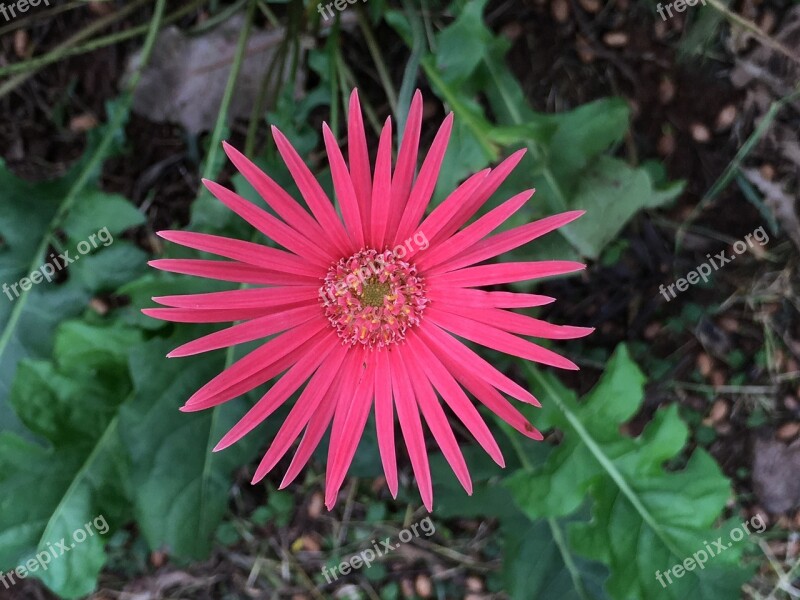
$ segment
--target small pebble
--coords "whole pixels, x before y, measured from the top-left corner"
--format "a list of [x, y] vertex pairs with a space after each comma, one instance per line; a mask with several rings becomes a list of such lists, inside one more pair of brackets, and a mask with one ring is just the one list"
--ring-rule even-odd
[[603, 40], [606, 45], [610, 47], [617, 48], [626, 46], [628, 42], [628, 34], [624, 32], [608, 32], [603, 36]]
[[778, 439], [782, 441], [789, 441], [795, 438], [800, 432], [800, 422], [790, 422], [783, 425], [778, 429], [776, 434]]
[[692, 137], [696, 142], [701, 143], [708, 143], [711, 139], [711, 134], [709, 129], [705, 125], [695, 122], [690, 125], [690, 132]]
[[564, 23], [568, 20], [569, 16], [569, 5], [567, 0], [554, 0], [551, 4], [551, 13], [555, 21], [559, 23]]
[[715, 128], [718, 131], [723, 131], [729, 129], [733, 124], [737, 115], [737, 110], [734, 104], [729, 104], [724, 106], [717, 116]]

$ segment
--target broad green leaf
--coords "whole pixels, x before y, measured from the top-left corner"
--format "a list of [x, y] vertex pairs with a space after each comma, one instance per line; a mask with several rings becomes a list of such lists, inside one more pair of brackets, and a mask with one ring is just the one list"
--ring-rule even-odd
[[[105, 546], [109, 532], [123, 523], [129, 513], [125, 476], [126, 460], [119, 442], [116, 411], [128, 393], [125, 348], [140, 341], [137, 332], [119, 327], [102, 327], [76, 322], [64, 324], [56, 334], [54, 362], [28, 361], [22, 362], [11, 396], [14, 407], [30, 430], [46, 441], [46, 445], [26, 441], [11, 432], [0, 435], [0, 569], [10, 570], [39, 556], [42, 560], [32, 573], [63, 598], [77, 598], [92, 592], [98, 575], [106, 560]], [[49, 564], [44, 564], [47, 553], [53, 556]]]
[[733, 596], [748, 574], [737, 566], [741, 548], [735, 548], [706, 565], [705, 571], [688, 573], [665, 590], [656, 579], [656, 570], [665, 571], [704, 547], [704, 541], [725, 534], [724, 529], [713, 529], [731, 494], [730, 485], [712, 459], [702, 450], [696, 450], [683, 470], [672, 472], [664, 470], [664, 462], [677, 456], [687, 441], [687, 430], [674, 407], [659, 411], [637, 439], [620, 434], [620, 427], [639, 410], [643, 397], [644, 377], [623, 346], [619, 346], [599, 383], [581, 402], [554, 378], [531, 370], [532, 389], [544, 400], [536, 425], [563, 430], [564, 439], [543, 466], [519, 471], [505, 481], [520, 509], [532, 519], [564, 516], [574, 512], [589, 498], [593, 519], [569, 526], [570, 546], [579, 554], [605, 563], [612, 573], [605, 588], [612, 598], [716, 598]]
[[517, 518], [508, 518], [501, 521], [501, 532], [504, 543], [504, 565], [503, 570], [504, 590], [511, 600], [528, 600], [532, 598], [556, 598], [560, 600], [603, 600], [607, 598], [602, 586], [608, 575], [607, 570], [600, 564], [575, 555], [567, 544], [565, 528], [566, 521], [552, 518], [531, 521], [521, 516]]
[[217, 352], [190, 358], [166, 359], [165, 354], [179, 344], [199, 336], [205, 329], [179, 328], [169, 339], [157, 338], [135, 349], [130, 355], [130, 366], [135, 388], [134, 398], [122, 408], [120, 422], [122, 439], [131, 461], [131, 476], [136, 518], [143, 534], [151, 548], [166, 548], [170, 553], [183, 558], [203, 558], [210, 552], [217, 528], [227, 509], [232, 473], [252, 459], [257, 445], [263, 442], [261, 429], [233, 447], [217, 453], [212, 452], [214, 445], [243, 415], [248, 405], [241, 400], [230, 402], [216, 409], [195, 413], [183, 413], [178, 410], [196, 390], [225, 367], [225, 354]]
[[94, 234], [95, 248], [110, 245], [113, 241], [113, 237], [133, 227], [141, 225], [145, 222], [144, 217], [129, 200], [118, 194], [111, 194], [96, 190], [90, 190], [81, 196], [80, 201], [67, 217], [64, 223], [64, 230], [73, 242], [91, 241]]
[[617, 237], [630, 218], [643, 208], [655, 208], [672, 200], [680, 194], [684, 185], [678, 183], [662, 190], [655, 189], [649, 174], [644, 168], [633, 168], [618, 159], [602, 156], [590, 168], [581, 173], [576, 191], [570, 202], [570, 209], [582, 209], [588, 211], [585, 216], [564, 228], [563, 232], [578, 250], [585, 256], [596, 259], [604, 247]]
[[490, 30], [484, 24], [482, 15], [486, 0], [474, 0], [466, 4], [459, 14], [456, 20], [437, 35], [436, 57], [436, 66], [447, 83], [452, 84], [467, 79], [480, 64], [489, 50], [492, 35]]

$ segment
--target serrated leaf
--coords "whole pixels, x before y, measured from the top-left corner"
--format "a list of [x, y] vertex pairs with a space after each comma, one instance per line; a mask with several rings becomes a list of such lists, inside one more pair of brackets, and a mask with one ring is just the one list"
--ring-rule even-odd
[[706, 452], [696, 450], [683, 471], [667, 472], [662, 464], [682, 451], [688, 433], [674, 406], [658, 412], [639, 438], [628, 438], [619, 432], [620, 426], [638, 411], [643, 398], [644, 377], [623, 346], [618, 348], [599, 383], [581, 403], [553, 378], [531, 369], [531, 380], [540, 397], [548, 399], [537, 424], [561, 429], [565, 437], [544, 466], [514, 473], [506, 482], [518, 506], [531, 518], [564, 516], [577, 510], [589, 495], [593, 518], [590, 522], [572, 524], [569, 529], [570, 545], [581, 555], [604, 562], [612, 573], [605, 590], [614, 598], [719, 598], [735, 592], [748, 575], [737, 566], [739, 552], [735, 549], [707, 565], [703, 574], [689, 573], [665, 590], [656, 579], [656, 569], [667, 570], [702, 548], [704, 540], [724, 533], [713, 528], [731, 494], [729, 482]]
[[[68, 323], [56, 333], [56, 362], [27, 361], [22, 364], [11, 395], [13, 404], [26, 424], [46, 442], [47, 446], [27, 441], [11, 433], [0, 435], [0, 568], [14, 568], [56, 548], [57, 552], [45, 569], [39, 568], [32, 574], [64, 598], [77, 598], [92, 592], [99, 573], [106, 560], [104, 547], [107, 540], [96, 531], [89, 536], [86, 527], [101, 516], [107, 533], [120, 524], [129, 512], [124, 482], [126, 460], [119, 443], [116, 410], [125, 397], [125, 374], [126, 358], [121, 348], [139, 341], [138, 333], [123, 328], [91, 326], [83, 323]], [[82, 529], [83, 541], [75, 534]]]

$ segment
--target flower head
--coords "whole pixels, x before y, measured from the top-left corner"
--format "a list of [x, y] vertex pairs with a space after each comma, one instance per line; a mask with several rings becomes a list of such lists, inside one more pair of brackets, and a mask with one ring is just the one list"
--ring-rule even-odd
[[415, 93], [394, 169], [392, 163], [392, 125], [386, 119], [373, 168], [370, 164], [358, 96], [354, 90], [350, 100], [347, 163], [326, 124], [323, 132], [341, 216], [289, 141], [274, 127], [274, 140], [306, 204], [305, 208], [232, 146], [224, 144], [228, 157], [274, 212], [276, 217], [210, 180], [203, 182], [215, 197], [283, 249], [211, 235], [178, 231], [159, 232], [165, 240], [217, 255], [228, 260], [166, 259], [151, 261], [152, 266], [167, 271], [258, 286], [222, 292], [153, 298], [166, 308], [144, 309], [149, 316], [174, 322], [242, 322], [175, 348], [170, 357], [187, 356], [274, 336], [212, 379], [185, 402], [184, 412], [215, 407], [273, 379], [271, 388], [214, 448], [220, 451], [241, 439], [302, 388], [299, 397], [255, 472], [254, 483], [262, 479], [304, 433], [280, 487], [288, 486], [305, 464], [327, 430], [331, 429], [326, 476], [326, 505], [332, 509], [370, 414], [373, 409], [381, 459], [390, 491], [396, 496], [398, 484], [394, 425], [398, 421], [424, 505], [432, 510], [432, 490], [423, 420], [465, 489], [472, 493], [468, 469], [443, 409], [443, 401], [499, 466], [504, 464], [501, 451], [469, 395], [524, 435], [537, 440], [543, 437], [505, 397], [538, 406], [538, 400], [455, 337], [508, 354], [555, 367], [577, 370], [573, 362], [524, 338], [572, 339], [589, 334], [592, 329], [551, 324], [510, 310], [544, 305], [554, 300], [546, 296], [478, 289], [482, 287], [569, 273], [585, 268], [580, 262], [560, 261], [484, 263], [578, 218], [583, 211], [566, 212], [496, 234], [491, 234], [532, 196], [533, 189], [519, 194], [467, 225], [521, 159], [523, 152], [516, 152], [496, 167], [472, 175], [426, 216], [451, 131], [452, 113], [446, 117], [415, 177], [422, 116], [422, 97]]

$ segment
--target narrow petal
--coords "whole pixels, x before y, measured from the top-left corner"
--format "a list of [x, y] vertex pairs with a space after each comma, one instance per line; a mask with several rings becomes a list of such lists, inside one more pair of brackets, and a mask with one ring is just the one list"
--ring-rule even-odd
[[154, 301], [165, 306], [180, 308], [205, 309], [267, 309], [294, 303], [304, 302], [318, 298], [319, 294], [319, 286], [287, 286], [283, 287], [243, 289], [208, 293], [164, 296], [154, 297]]
[[350, 95], [348, 118], [348, 159], [350, 170], [350, 174], [359, 205], [362, 224], [368, 224], [371, 220], [371, 199], [372, 193], [371, 188], [370, 165], [363, 119], [357, 90], [355, 88]]
[[533, 194], [535, 190], [529, 190], [518, 194], [480, 218], [472, 224], [429, 251], [422, 253], [420, 257], [416, 262], [418, 269], [425, 271], [438, 264], [458, 255], [497, 228], [520, 209]]
[[[435, 352], [437, 356], [448, 369], [468, 391], [491, 411], [522, 434], [532, 439], [543, 440], [542, 434], [492, 386], [478, 376], [473, 370], [458, 362], [454, 355], [437, 350]], [[464, 345], [453, 340], [455, 344]]]
[[276, 368], [284, 358], [291, 357], [294, 352], [301, 353], [306, 342], [330, 327], [328, 323], [322, 319], [310, 321], [291, 330], [279, 335], [235, 362], [208, 382], [190, 397], [186, 404], [187, 407], [210, 402], [218, 404], [234, 398], [267, 381], [290, 366], [293, 362], [270, 375], [272, 368]]
[[316, 283], [319, 287], [319, 278], [309, 278], [266, 269], [236, 261], [219, 261], [200, 259], [157, 259], [147, 262], [152, 267], [164, 271], [207, 278], [217, 280], [258, 285], [307, 285]]
[[279, 185], [241, 153], [226, 142], [222, 144], [228, 157], [238, 170], [253, 187], [266, 203], [288, 224], [298, 231], [302, 232], [311, 239], [323, 241], [324, 250], [330, 254], [334, 254], [332, 243], [318, 222], [302, 208], [298, 202], [293, 198]]
[[315, 264], [327, 267], [335, 257], [331, 254], [325, 253], [318, 244], [313, 243], [301, 233], [252, 203], [217, 183], [203, 178], [203, 183], [210, 192], [222, 203], [263, 234], [292, 252]]
[[446, 312], [484, 323], [511, 333], [539, 338], [564, 340], [582, 338], [594, 332], [593, 328], [553, 324], [542, 320], [500, 309], [477, 309], [465, 307], [458, 301], [452, 302], [446, 303], [437, 303], [437, 308]]
[[323, 122], [323, 136], [332, 175], [335, 192], [340, 204], [343, 219], [350, 238], [358, 248], [363, 247], [365, 243], [364, 230], [361, 217], [359, 204], [353, 184], [340, 149], [333, 134], [327, 124]]
[[409, 378], [403, 359], [397, 352], [392, 352], [390, 358], [391, 363], [392, 384], [399, 421], [419, 490], [424, 504], [428, 511], [432, 511], [433, 491], [425, 440], [414, 390]]
[[338, 344], [338, 340], [332, 337], [328, 337], [321, 340], [316, 344], [271, 387], [269, 391], [265, 394], [219, 442], [218, 446], [225, 447], [237, 442], [260, 424], [279, 407], [297, 390], [307, 381], [328, 355]]
[[[260, 481], [269, 473], [282, 458], [291, 446], [317, 410], [324, 396], [331, 387], [347, 353], [346, 347], [338, 345], [315, 373], [293, 407], [255, 472], [253, 483]], [[224, 446], [218, 445], [214, 450], [221, 450]]]
[[408, 201], [414, 180], [414, 175], [416, 170], [421, 128], [423, 108], [422, 96], [419, 90], [416, 90], [409, 109], [408, 118], [402, 136], [397, 158], [397, 162], [391, 185], [391, 198], [389, 223], [387, 231], [396, 232]]
[[370, 241], [378, 251], [383, 249], [390, 214], [391, 192], [392, 130], [391, 119], [387, 118], [380, 136], [374, 176], [374, 183], [372, 187]]
[[553, 261], [510, 262], [470, 267], [435, 276], [436, 285], [458, 287], [484, 286], [510, 283], [571, 273], [585, 269], [585, 264], [572, 261]]
[[541, 405], [532, 394], [510, 379], [469, 348], [436, 326], [428, 327], [419, 327], [418, 333], [428, 347], [440, 358], [444, 353], [455, 358], [455, 364], [474, 373], [483, 380], [511, 396], [523, 402], [539, 406]]
[[236, 345], [262, 338], [290, 329], [311, 320], [320, 318], [320, 309], [317, 303], [312, 300], [310, 305], [293, 308], [265, 315], [201, 337], [178, 347], [168, 354], [169, 358], [190, 356]]
[[478, 242], [473, 246], [460, 255], [451, 260], [433, 268], [430, 272], [447, 272], [493, 258], [523, 245], [564, 225], [573, 221], [582, 215], [586, 211], [571, 211], [551, 216], [499, 234]]
[[293, 481], [308, 461], [311, 455], [319, 444], [333, 417], [340, 394], [345, 393], [343, 386], [349, 381], [348, 374], [355, 374], [360, 364], [361, 355], [357, 353], [347, 353], [342, 369], [317, 410], [311, 417], [305, 431], [304, 435], [281, 483], [278, 489], [283, 489]]
[[330, 511], [335, 503], [340, 489], [362, 436], [374, 397], [375, 360], [365, 356], [366, 367], [359, 370], [358, 379], [354, 379], [351, 383], [356, 386], [353, 394], [342, 394], [337, 405], [331, 435], [326, 472], [325, 499], [326, 506]]
[[242, 262], [268, 270], [272, 270], [289, 274], [320, 279], [325, 276], [325, 270], [311, 265], [300, 257], [290, 253], [254, 243], [220, 236], [186, 231], [160, 231], [156, 234], [167, 240], [180, 245]]
[[398, 491], [398, 478], [395, 439], [395, 426], [394, 409], [392, 399], [390, 362], [386, 351], [375, 352], [376, 367], [375, 376], [375, 418], [378, 442], [381, 460], [389, 489], [395, 499]]
[[484, 449], [499, 466], [505, 466], [501, 450], [489, 429], [480, 414], [451, 374], [431, 350], [418, 335], [408, 335], [407, 343], [418, 364], [446, 403]]
[[492, 349], [546, 365], [569, 370], [578, 370], [578, 366], [568, 359], [550, 350], [489, 325], [463, 317], [442, 311], [432, 306], [426, 308], [426, 319], [455, 334]]
[[397, 348], [407, 365], [419, 408], [440, 449], [462, 485], [470, 496], [472, 492], [472, 484], [468, 468], [451, 427], [435, 393], [425, 373], [425, 368], [420, 366], [413, 353], [408, 346], [401, 345]]
[[406, 238], [414, 233], [420, 222], [431, 199], [436, 184], [452, 130], [453, 113], [449, 113], [440, 127], [425, 159], [413, 187], [395, 235], [393, 244], [402, 243]]
[[548, 296], [527, 293], [505, 292], [495, 291], [491, 292], [482, 290], [439, 286], [432, 284], [427, 288], [426, 295], [430, 301], [452, 302], [455, 297], [462, 306], [473, 308], [522, 308], [537, 307], [549, 304], [556, 300]]
[[448, 238], [469, 220], [494, 193], [518, 164], [521, 160], [525, 153], [525, 149], [516, 151], [488, 174], [478, 189], [465, 203], [457, 207], [447, 224], [441, 228], [434, 241], [440, 241]]
[[279, 151], [297, 186], [314, 216], [339, 250], [341, 254], [347, 255], [354, 250], [353, 243], [348, 237], [342, 224], [333, 208], [333, 205], [308, 167], [285, 136], [274, 126], [272, 126], [273, 136]]
[[[429, 241], [435, 239], [443, 228], [450, 222], [455, 211], [477, 193], [483, 182], [491, 171], [490, 169], [485, 169], [474, 174], [467, 179], [445, 198], [424, 220], [419, 229]], [[415, 247], [409, 256], [414, 256], [418, 251]]]
[[147, 308], [140, 311], [150, 317], [170, 322], [189, 323], [215, 323], [251, 319], [263, 316], [274, 310], [270, 308], [204, 309], [174, 308]]

